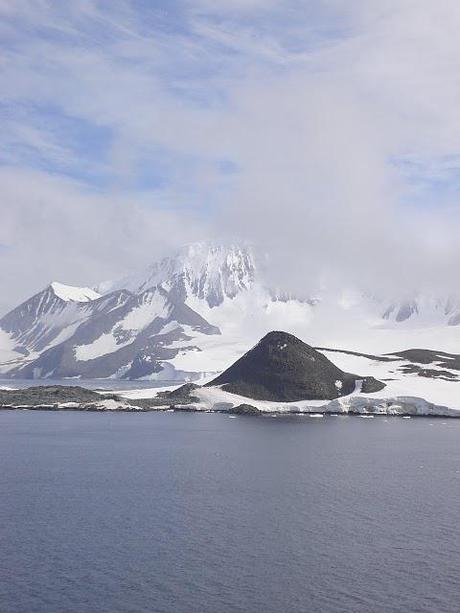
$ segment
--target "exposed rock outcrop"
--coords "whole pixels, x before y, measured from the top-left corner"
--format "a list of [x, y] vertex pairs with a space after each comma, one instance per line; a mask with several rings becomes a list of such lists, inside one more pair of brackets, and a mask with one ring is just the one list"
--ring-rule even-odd
[[375, 392], [384, 388], [385, 384], [371, 377], [364, 377], [344, 372], [337, 367], [325, 356], [293, 335], [278, 330], [269, 333], [254, 347], [225, 371], [207, 385], [212, 386], [220, 386], [226, 391], [259, 400], [286, 402], [302, 400], [325, 399], [331, 400], [352, 393], [359, 381], [363, 393]]

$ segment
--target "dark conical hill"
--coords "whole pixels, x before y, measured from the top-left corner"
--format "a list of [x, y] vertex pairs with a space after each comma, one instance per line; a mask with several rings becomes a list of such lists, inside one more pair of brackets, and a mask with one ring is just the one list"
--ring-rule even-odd
[[385, 385], [371, 377], [366, 378], [343, 372], [322, 354], [293, 335], [278, 330], [269, 333], [254, 347], [214, 380], [206, 385], [211, 386], [221, 386], [226, 391], [259, 400], [286, 402], [316, 399], [334, 399], [348, 394], [355, 390], [356, 380], [363, 380], [362, 391], [367, 393], [381, 390]]

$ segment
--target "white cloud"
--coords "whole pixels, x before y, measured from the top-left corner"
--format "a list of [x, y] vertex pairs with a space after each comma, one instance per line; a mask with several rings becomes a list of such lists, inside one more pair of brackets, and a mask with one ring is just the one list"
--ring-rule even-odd
[[0, 169], [0, 182], [2, 186], [2, 221], [0, 225], [0, 242], [4, 247], [0, 255], [0, 277], [3, 289], [2, 296], [4, 306], [11, 306], [47, 285], [52, 279], [78, 285], [91, 285], [108, 278], [134, 270], [163, 255], [166, 251], [195, 238], [201, 238], [202, 228], [196, 228], [185, 210], [181, 215], [181, 224], [174, 210], [163, 209], [166, 193], [154, 209], [151, 195], [146, 202], [144, 194], [99, 193], [91, 192], [76, 181], [50, 176], [43, 172], [19, 170], [8, 167]]
[[[133, 2], [111, 2], [110, 14], [101, 2], [54, 3], [25, 0], [9, 7], [0, 3], [6, 44], [1, 64], [0, 85], [2, 102], [10, 109], [2, 136], [7, 154], [3, 156], [0, 242], [11, 247], [0, 252], [2, 290], [19, 298], [59, 274], [62, 281], [88, 283], [152, 259], [162, 248], [208, 232], [238, 234], [269, 247], [276, 253], [273, 281], [297, 287], [315, 283], [319, 273], [337, 278], [338, 283], [382, 284], [392, 290], [411, 291], [413, 287], [452, 288], [459, 255], [456, 243], [459, 228], [457, 191], [429, 190], [422, 180], [450, 181], [458, 165], [460, 144], [459, 3], [418, 0], [283, 2], [258, 1], [183, 2], [179, 11], [146, 8], [140, 14]], [[399, 172], [398, 162], [416, 163], [417, 173]], [[230, 161], [237, 172], [220, 173], [219, 163]], [[92, 142], [90, 135], [104, 132], [105, 146]], [[159, 185], [142, 185], [147, 175], [158, 176]], [[200, 230], [204, 214], [209, 227]]]

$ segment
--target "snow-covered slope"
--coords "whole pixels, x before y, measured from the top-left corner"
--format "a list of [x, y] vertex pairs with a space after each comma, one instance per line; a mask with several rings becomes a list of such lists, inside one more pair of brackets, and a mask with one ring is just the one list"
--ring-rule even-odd
[[314, 346], [336, 347], [374, 354], [419, 347], [456, 353], [460, 346], [460, 303], [455, 297], [439, 298], [418, 295], [410, 299], [379, 299], [359, 291], [324, 289], [307, 300], [285, 295], [266, 286], [264, 280], [268, 277], [249, 246], [198, 243], [186, 247], [173, 256], [167, 257], [138, 274], [117, 281], [102, 283], [94, 290], [70, 287], [55, 282], [0, 319], [0, 373], [18, 377], [114, 377], [176, 379], [193, 379], [224, 370], [270, 330], [286, 330]]
[[376, 393], [363, 395], [357, 390], [351, 394], [335, 400], [306, 400], [294, 402], [274, 402], [249, 399], [245, 397], [230, 393], [218, 388], [210, 388], [202, 387], [194, 391], [194, 396], [198, 397], [198, 402], [193, 405], [197, 410], [208, 411], [216, 410], [225, 411], [243, 404], [249, 404], [263, 413], [280, 414], [299, 413], [316, 417], [329, 414], [336, 415], [351, 414], [372, 417], [376, 415], [429, 416], [442, 417], [460, 417], [460, 405], [455, 394], [436, 393], [436, 386], [428, 387], [429, 395], [437, 400], [427, 400], [424, 395], [427, 390], [419, 387], [413, 395], [406, 390], [404, 382], [402, 390], [392, 387]]
[[[167, 291], [159, 286], [136, 295], [124, 290], [118, 290], [88, 303], [62, 303], [73, 307], [62, 308], [61, 300], [55, 307], [51, 321], [56, 322], [58, 317], [64, 324], [60, 332], [50, 336], [49, 317], [49, 313], [33, 324], [40, 332], [39, 339], [29, 343], [29, 352], [22, 359], [4, 364], [4, 371], [11, 376], [30, 378], [41, 378], [84, 377], [88, 378], [109, 377], [127, 377], [131, 378], [154, 377], [167, 370], [167, 360], [175, 357], [179, 350], [174, 343], [185, 343], [183, 352], [196, 350], [191, 338], [185, 333], [185, 329], [204, 336], [208, 334], [219, 334], [219, 330], [208, 323], [182, 301], [175, 301]], [[39, 351], [30, 352], [39, 342], [43, 343], [45, 333], [49, 342]], [[188, 374], [171, 372], [168, 376], [184, 378]], [[25, 334], [17, 334], [17, 340], [23, 342]], [[6, 322], [0, 320], [0, 326], [7, 325], [10, 319], [7, 315]], [[18, 324], [25, 323], [20, 317], [15, 317]]]
[[[324, 355], [336, 366], [345, 372], [371, 376], [385, 383], [385, 387], [378, 391], [364, 394], [359, 381], [351, 393], [334, 400], [309, 400], [305, 399], [289, 402], [272, 401], [251, 398], [227, 391], [219, 385], [212, 385], [210, 381], [201, 382], [209, 384], [193, 390], [192, 396], [199, 400], [188, 403], [198, 410], [229, 410], [242, 404], [250, 404], [261, 412], [274, 414], [283, 413], [304, 413], [309, 415], [354, 413], [368, 416], [379, 415], [423, 415], [460, 417], [460, 354], [451, 354], [420, 350], [405, 351], [400, 354], [380, 355], [361, 354], [335, 349], [323, 349], [319, 351]], [[158, 389], [139, 389], [120, 393], [130, 399], [156, 397]]]
[[55, 281], [49, 284], [55, 295], [65, 301], [76, 302], [87, 302], [99, 298], [101, 295], [94, 290], [86, 287], [83, 288], [66, 285]]
[[19, 363], [25, 358], [30, 359], [51, 346], [62, 342], [72, 335], [77, 325], [92, 315], [93, 307], [92, 301], [98, 298], [99, 294], [86, 288], [79, 288], [67, 286], [54, 282], [49, 286], [20, 305], [0, 320], [0, 336], [1, 349], [8, 352], [8, 359], [1, 360], [9, 365]]
[[452, 294], [444, 297], [429, 295], [418, 294], [408, 299], [390, 302], [383, 312], [383, 319], [389, 322], [398, 323], [404, 323], [408, 324], [412, 327], [426, 327], [440, 325], [456, 326], [460, 324], [460, 298]]
[[210, 308], [220, 306], [226, 298], [234, 298], [241, 292], [250, 288], [254, 284], [256, 271], [253, 253], [248, 247], [235, 245], [226, 246], [217, 244], [195, 243], [184, 248], [172, 257], [167, 257], [138, 274], [113, 282], [107, 282], [100, 284], [97, 289], [103, 293], [123, 288], [133, 292], [138, 293], [161, 284], [170, 291], [184, 299], [192, 296], [205, 301]]

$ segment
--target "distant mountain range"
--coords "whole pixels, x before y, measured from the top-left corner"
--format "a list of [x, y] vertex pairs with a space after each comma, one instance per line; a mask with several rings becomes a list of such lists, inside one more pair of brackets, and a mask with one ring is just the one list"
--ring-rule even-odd
[[460, 345], [460, 301], [452, 297], [443, 299], [420, 296], [404, 300], [381, 300], [360, 292], [320, 290], [307, 299], [285, 294], [267, 286], [264, 267], [248, 246], [199, 243], [190, 245], [139, 273], [119, 280], [101, 283], [95, 288], [78, 288], [54, 282], [0, 319], [0, 374], [10, 377], [33, 378], [109, 378], [180, 380], [193, 380], [212, 373], [219, 373], [248, 350], [256, 340], [271, 330], [282, 328], [315, 345], [374, 352], [393, 351], [417, 347], [453, 351]]

